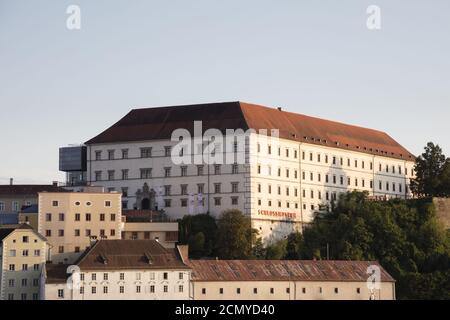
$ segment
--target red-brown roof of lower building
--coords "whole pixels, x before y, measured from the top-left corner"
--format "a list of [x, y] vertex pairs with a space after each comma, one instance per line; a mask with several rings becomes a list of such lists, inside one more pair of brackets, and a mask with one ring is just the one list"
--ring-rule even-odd
[[16, 185], [0, 185], [0, 195], [31, 195], [37, 197], [39, 192], [61, 192], [68, 191], [63, 188], [56, 185]]
[[280, 138], [313, 144], [355, 151], [388, 157], [409, 160], [413, 161], [416, 157], [403, 147], [387, 134], [380, 131], [284, 111], [280, 109], [240, 102], [225, 102], [223, 103], [214, 103], [139, 109], [132, 110], [123, 118], [115, 124], [87, 142], [88, 145], [118, 142], [144, 141], [160, 139], [170, 139], [173, 131], [181, 128], [186, 129], [193, 135], [194, 121], [202, 121], [203, 131], [213, 128], [218, 129], [224, 133], [226, 129], [244, 129], [267, 130], [278, 129]]
[[380, 267], [381, 275], [381, 281], [386, 282], [394, 282], [395, 280], [382, 268], [378, 262], [368, 261], [338, 261], [322, 260], [318, 261], [312, 260], [190, 260], [186, 263], [192, 268], [192, 281], [337, 281], [366, 282], [369, 276], [367, 272], [368, 267], [374, 265]]
[[79, 266], [81, 270], [133, 270], [156, 269], [190, 269], [182, 260], [177, 250], [163, 247], [158, 241], [152, 240], [100, 240], [84, 252], [75, 264]]

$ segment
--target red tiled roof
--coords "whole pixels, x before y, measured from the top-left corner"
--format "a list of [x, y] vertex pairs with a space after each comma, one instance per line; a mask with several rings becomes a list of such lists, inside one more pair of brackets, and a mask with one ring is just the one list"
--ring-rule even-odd
[[192, 281], [361, 281], [365, 282], [368, 278], [367, 269], [370, 265], [378, 265], [381, 269], [381, 281], [388, 282], [396, 281], [376, 262], [366, 261], [327, 261], [323, 260], [319, 261], [309, 260], [190, 260], [186, 263], [192, 268]]
[[140, 141], [160, 139], [170, 139], [172, 132], [176, 129], [181, 128], [188, 129], [193, 135], [193, 122], [202, 120], [203, 131], [215, 127], [225, 133], [225, 129], [240, 129], [247, 130], [251, 128], [256, 130], [263, 129], [278, 129], [281, 138], [372, 154], [401, 159], [412, 160], [416, 157], [384, 132], [321, 119], [284, 111], [274, 108], [240, 102], [225, 102], [223, 103], [216, 103], [137, 109], [132, 110], [123, 118], [115, 124], [87, 142], [88, 145], [104, 143]]
[[67, 191], [60, 187], [53, 185], [0, 185], [0, 195], [32, 195], [37, 197], [39, 192], [62, 192]]
[[82, 270], [130, 270], [153, 269], [190, 269], [183, 262], [176, 249], [167, 249], [155, 240], [101, 240], [96, 242], [93, 246], [86, 250], [76, 263]]

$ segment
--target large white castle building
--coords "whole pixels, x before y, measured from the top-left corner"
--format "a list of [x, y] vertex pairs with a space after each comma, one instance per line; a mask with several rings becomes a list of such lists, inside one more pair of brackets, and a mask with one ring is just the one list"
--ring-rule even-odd
[[[123, 208], [128, 209], [140, 209], [163, 210], [173, 219], [189, 214], [208, 213], [217, 218], [226, 209], [238, 209], [252, 218], [252, 226], [258, 230], [265, 241], [281, 238], [311, 222], [315, 213], [325, 208], [342, 193], [353, 190], [367, 191], [371, 197], [409, 197], [415, 157], [387, 134], [379, 131], [311, 117], [285, 111], [280, 108], [272, 108], [240, 102], [219, 103], [140, 109], [134, 109], [118, 122], [87, 142], [87, 183], [123, 193]], [[215, 139], [212, 145], [220, 150], [226, 144], [224, 155], [227, 161], [210, 161], [216, 154], [214, 150], [201, 162], [196, 161], [179, 164], [174, 163], [174, 148], [179, 148], [179, 139], [171, 139], [175, 130], [182, 129], [193, 137], [199, 137], [195, 127], [201, 121], [201, 135], [213, 132]], [[213, 138], [209, 137], [204, 141], [196, 140], [179, 154], [191, 158], [202, 153]], [[246, 132], [245, 144], [229, 139], [222, 143], [217, 137], [220, 132], [225, 134], [227, 129], [241, 129]]]

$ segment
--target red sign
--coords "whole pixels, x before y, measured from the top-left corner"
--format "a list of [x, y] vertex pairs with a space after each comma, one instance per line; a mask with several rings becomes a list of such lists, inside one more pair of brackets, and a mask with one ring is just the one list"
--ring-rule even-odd
[[276, 217], [280, 217], [294, 219], [296, 218], [296, 213], [292, 212], [270, 211], [272, 210], [258, 210], [258, 215], [262, 215]]

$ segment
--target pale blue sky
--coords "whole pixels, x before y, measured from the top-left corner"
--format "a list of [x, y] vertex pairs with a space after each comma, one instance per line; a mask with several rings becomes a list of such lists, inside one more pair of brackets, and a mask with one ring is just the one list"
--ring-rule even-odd
[[[428, 140], [438, 142], [450, 155], [450, 1], [363, 0], [279, 1], [213, 1], [197, 0], [187, 1], [37, 0], [0, 0], [0, 183], [7, 183], [10, 176], [18, 183], [43, 183], [64, 179], [58, 171], [58, 148], [67, 144], [84, 142], [115, 122], [133, 107], [169, 105], [238, 100], [273, 106], [281, 106], [287, 110], [382, 130], [387, 132], [412, 152], [418, 154]], [[382, 11], [382, 30], [370, 32], [366, 27], [366, 8], [371, 4], [379, 5]], [[82, 27], [79, 31], [66, 30], [66, 7], [71, 4], [81, 5]]]

